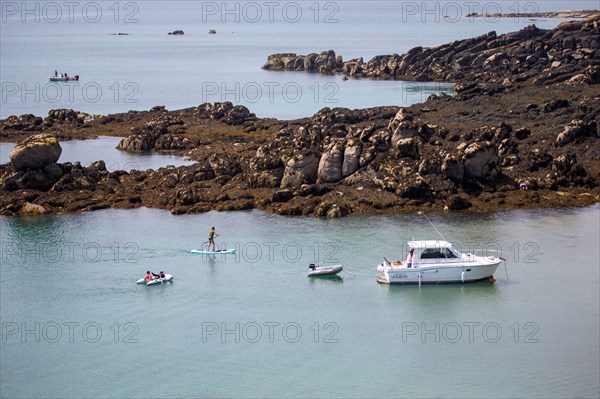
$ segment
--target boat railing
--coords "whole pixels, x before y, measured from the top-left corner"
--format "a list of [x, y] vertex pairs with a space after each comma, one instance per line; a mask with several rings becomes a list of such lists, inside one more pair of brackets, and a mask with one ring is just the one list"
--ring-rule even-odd
[[[501, 255], [502, 255], [502, 251], [500, 250], [495, 250], [487, 248], [480, 248], [475, 250], [473, 254], [462, 254], [473, 258], [478, 256], [484, 258], [484, 259], [497, 258], [503, 259]], [[482, 254], [483, 255], [478, 255], [478, 254], [481, 250]], [[493, 253], [493, 256], [492, 254], [488, 253]]]

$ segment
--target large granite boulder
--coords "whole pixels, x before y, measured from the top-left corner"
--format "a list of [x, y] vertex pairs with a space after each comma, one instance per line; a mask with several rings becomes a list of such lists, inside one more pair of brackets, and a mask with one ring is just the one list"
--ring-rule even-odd
[[298, 187], [304, 184], [312, 184], [316, 182], [319, 163], [318, 155], [312, 151], [306, 151], [295, 155], [286, 162], [284, 173], [281, 183], [281, 188], [287, 188]]
[[458, 160], [453, 157], [447, 156], [443, 161], [441, 170], [444, 177], [448, 179], [458, 183], [462, 182], [464, 175], [464, 166], [462, 162]]
[[402, 140], [412, 138], [418, 134], [418, 132], [413, 122], [413, 116], [404, 109], [400, 109], [393, 119], [390, 122], [388, 128], [391, 133], [391, 141], [392, 147], [396, 147], [397, 143]]
[[499, 161], [496, 147], [491, 142], [487, 141], [485, 142], [480, 142], [472, 143], [465, 148], [462, 157], [464, 166], [465, 176], [476, 179], [493, 179], [499, 174]]
[[342, 167], [342, 177], [344, 178], [349, 176], [355, 173], [358, 169], [360, 165], [360, 159], [362, 151], [362, 145], [360, 141], [356, 140], [350, 140], [346, 145], [346, 147], [344, 151]]
[[9, 155], [14, 173], [7, 175], [3, 180], [1, 185], [3, 190], [12, 191], [23, 189], [48, 190], [63, 175], [64, 171], [57, 162], [61, 154], [62, 150], [57, 138], [51, 135], [45, 134], [38, 134], [40, 135], [31, 136], [13, 148]]
[[18, 172], [34, 169], [40, 169], [50, 165], [56, 164], [62, 152], [62, 149], [57, 138], [48, 134], [40, 134], [29, 137], [22, 142], [16, 145], [10, 152], [9, 157], [14, 170]]
[[318, 167], [318, 182], [327, 183], [332, 183], [339, 182], [342, 177], [342, 168], [344, 151], [343, 146], [343, 142], [339, 141], [335, 141], [329, 145], [323, 153], [322, 153]]

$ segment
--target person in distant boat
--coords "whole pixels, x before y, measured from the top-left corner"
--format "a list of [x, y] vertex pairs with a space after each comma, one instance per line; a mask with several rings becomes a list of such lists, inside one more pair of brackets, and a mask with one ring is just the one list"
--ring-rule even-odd
[[166, 278], [165, 273], [162, 271], [159, 272], [159, 277], [162, 278]]
[[147, 273], [144, 278], [144, 281], [150, 281], [154, 280], [154, 278], [153, 273], [152, 273], [149, 271], [147, 271]]
[[58, 73], [56, 69], [55, 71], [55, 77], [59, 76], [58, 75]]
[[407, 257], [407, 262], [406, 260], [407, 266], [407, 268], [412, 268], [414, 252], [414, 248], [411, 248]]
[[211, 244], [214, 252], [216, 249], [214, 239], [214, 238], [219, 236], [220, 235], [216, 233], [214, 225], [209, 232], [208, 239], [208, 250], [210, 251]]

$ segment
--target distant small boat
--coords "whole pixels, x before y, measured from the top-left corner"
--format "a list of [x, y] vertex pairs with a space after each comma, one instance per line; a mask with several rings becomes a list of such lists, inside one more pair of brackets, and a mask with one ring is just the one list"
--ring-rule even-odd
[[342, 265], [320, 266], [314, 264], [310, 264], [309, 269], [308, 276], [328, 276], [335, 275], [342, 271], [343, 267]]
[[50, 76], [49, 79], [50, 81], [55, 82], [61, 82], [74, 81], [78, 81], [79, 79], [79, 75], [74, 75], [76, 76], [65, 76], [67, 77], [61, 76]]

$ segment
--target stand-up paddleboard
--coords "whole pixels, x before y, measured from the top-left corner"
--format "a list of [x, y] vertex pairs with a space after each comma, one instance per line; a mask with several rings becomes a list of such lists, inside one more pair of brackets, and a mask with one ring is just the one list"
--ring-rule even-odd
[[236, 250], [237, 249], [225, 249], [212, 251], [196, 249], [192, 249], [190, 252], [193, 254], [235, 254]]
[[169, 282], [173, 280], [173, 276], [169, 274], [165, 274], [165, 278], [156, 278], [152, 280], [146, 280], [143, 278], [137, 280], [137, 284], [145, 284], [149, 286], [151, 285], [160, 284], [167, 282]]

